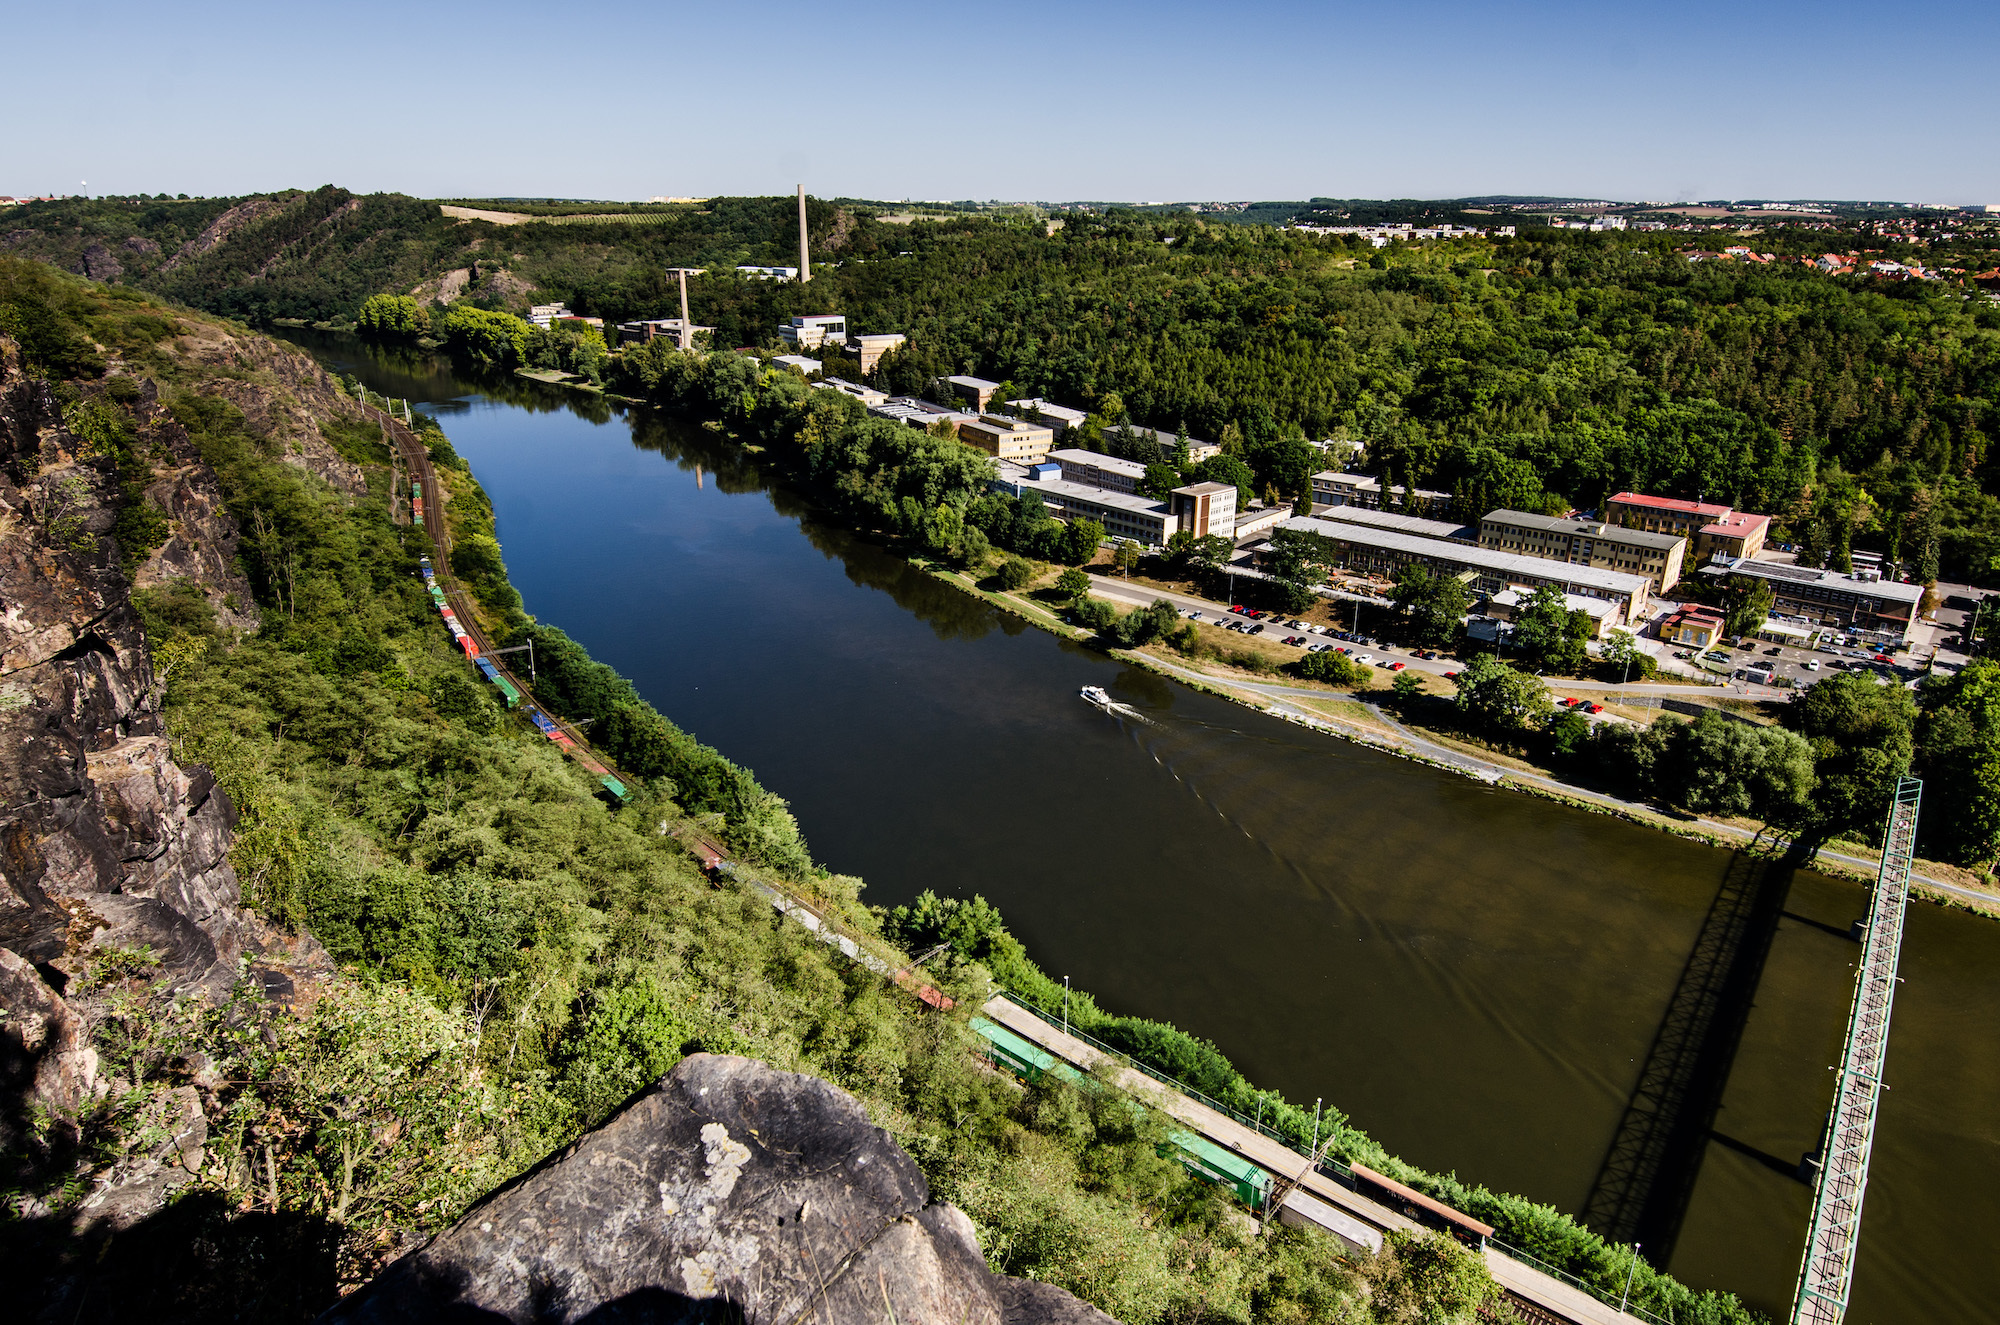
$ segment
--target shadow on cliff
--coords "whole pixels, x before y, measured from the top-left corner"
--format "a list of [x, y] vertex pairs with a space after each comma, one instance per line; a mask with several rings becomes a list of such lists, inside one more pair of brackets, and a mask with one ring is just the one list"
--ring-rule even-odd
[[337, 1228], [323, 1218], [295, 1213], [240, 1213], [215, 1193], [192, 1193], [135, 1224], [116, 1231], [99, 1226], [77, 1233], [75, 1220], [65, 1215], [0, 1224], [0, 1262], [16, 1267], [10, 1275], [11, 1319], [67, 1325], [93, 1325], [142, 1320], [162, 1325], [223, 1321], [309, 1322], [337, 1298]]

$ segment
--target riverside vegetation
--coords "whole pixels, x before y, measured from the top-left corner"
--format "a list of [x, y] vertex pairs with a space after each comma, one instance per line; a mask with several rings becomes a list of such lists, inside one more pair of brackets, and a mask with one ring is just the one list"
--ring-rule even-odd
[[[148, 952], [98, 951], [71, 988], [103, 1008], [94, 1033], [120, 1084], [69, 1131], [42, 1129], [28, 1152], [10, 1156], [13, 1208], [42, 1212], [9, 1236], [51, 1236], [85, 1193], [86, 1178], [139, 1140], [163, 1091], [194, 1083], [212, 1120], [208, 1165], [177, 1200], [173, 1238], [121, 1237], [99, 1269], [104, 1284], [148, 1285], [155, 1316], [308, 1318], [339, 1288], [596, 1122], [696, 1044], [819, 1074], [854, 1092], [922, 1165], [939, 1195], [971, 1213], [997, 1267], [1058, 1282], [1125, 1320], [1462, 1320], [1492, 1292], [1474, 1263], [1431, 1238], [1357, 1265], [1299, 1231], [1247, 1232], [1222, 1199], [1159, 1154], [1164, 1120], [1059, 1088], [1021, 1090], [977, 1065], [963, 1017], [935, 1015], [776, 916], [759, 892], [707, 879], [664, 825], [723, 836], [751, 874], [812, 896], [858, 932], [949, 947], [931, 971], [967, 1007], [992, 977], [1046, 1001], [1054, 990], [987, 906], [932, 898], [880, 915], [859, 904], [859, 883], [817, 869], [781, 801], [639, 701], [622, 679], [525, 617], [504, 576], [483, 496], [432, 420], [422, 424], [450, 499], [459, 570], [499, 629], [538, 632], [551, 707], [603, 721], [608, 745], [639, 779], [635, 804], [613, 808], [541, 739], [501, 712], [439, 632], [414, 572], [428, 539], [387, 517], [388, 454], [373, 429], [329, 423], [324, 439], [368, 475], [370, 498], [354, 501], [282, 458], [282, 444], [214, 389], [279, 390], [250, 355], [217, 370], [178, 351], [190, 315], [0, 260], [0, 326], [63, 396], [114, 433], [132, 380], [149, 377], [189, 432], [244, 530], [242, 561], [263, 613], [254, 635], [226, 632], [193, 586], [167, 585], [138, 597], [179, 756], [210, 765], [243, 814], [232, 856], [252, 903], [276, 922], [316, 933], [341, 968], [289, 1013], [243, 989], [221, 1006], [174, 994]], [[1375, 1163], [1499, 1224], [1510, 1241], [1600, 1284], [1622, 1283], [1628, 1258], [1554, 1211], [1402, 1166], [1335, 1115], [1336, 1152]], [[1077, 1023], [1220, 1098], [1258, 1104], [1256, 1093], [1213, 1047], [1156, 1022], [1107, 1016], [1084, 995], [1071, 1003]], [[964, 449], [902, 429], [856, 455], [849, 500], [898, 510]], [[1695, 1293], [1638, 1264], [1634, 1299], [1682, 1320], [1746, 1320], [1733, 1298]], [[1300, 1136], [1309, 1115], [1265, 1094], [1263, 1117]], [[1043, 519], [993, 525], [1010, 542], [1049, 536]]]

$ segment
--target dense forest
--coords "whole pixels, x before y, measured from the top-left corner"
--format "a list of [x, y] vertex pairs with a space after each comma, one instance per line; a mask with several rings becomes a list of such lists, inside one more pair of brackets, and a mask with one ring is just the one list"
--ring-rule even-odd
[[[246, 986], [220, 1006], [178, 994], [146, 951], [87, 950], [69, 987], [110, 1009], [95, 1034], [119, 1087], [6, 1161], [9, 1203], [45, 1213], [6, 1227], [8, 1245], [25, 1258], [73, 1255], [63, 1233], [94, 1172], [142, 1137], [167, 1095], [198, 1081], [210, 1116], [209, 1161], [172, 1206], [171, 1234], [117, 1239], [94, 1272], [107, 1297], [143, 1296], [154, 1319], [310, 1319], [335, 1293], [577, 1135], [694, 1047], [748, 1054], [842, 1084], [917, 1158], [938, 1196], [967, 1210], [998, 1268], [1059, 1283], [1127, 1321], [1464, 1320], [1494, 1293], [1479, 1264], [1434, 1238], [1357, 1262], [1318, 1236], [1274, 1227], [1260, 1235], [1162, 1151], [1167, 1121], [1110, 1094], [1017, 1085], [978, 1066], [965, 1018], [992, 978], [1044, 1000], [1056, 989], [984, 903], [929, 899], [887, 914], [863, 906], [858, 882], [817, 868], [782, 802], [643, 703], [617, 675], [523, 615], [490, 544], [491, 508], [433, 419], [420, 422], [447, 492], [458, 568], [497, 628], [537, 633], [548, 705], [599, 722], [637, 780], [634, 802], [621, 807], [491, 697], [437, 625], [415, 571], [429, 539], [389, 518], [389, 455], [376, 431], [333, 409], [316, 439], [367, 475], [367, 495], [353, 498], [283, 458], [300, 444], [231, 400], [322, 391], [268, 342], [209, 324], [231, 351], [224, 369], [179, 348], [194, 319], [147, 300], [0, 258], [0, 326], [75, 419], [111, 438], [106, 465], [150, 464], [133, 402], [155, 398], [145, 428], [184, 428], [245, 532], [241, 558], [264, 623], [248, 635], [223, 628], [199, 587], [179, 581], [137, 595], [178, 757], [207, 764], [242, 815], [232, 855], [250, 903], [276, 923], [317, 935], [341, 970], [290, 1014]], [[1496, 1222], [1511, 1241], [1602, 1286], [1632, 1282], [1635, 1299], [1688, 1322], [1746, 1321], [1734, 1298], [1690, 1291], [1549, 1209], [1403, 1164], [1335, 1114], [1336, 1154], [1365, 1160]], [[1244, 1081], [1213, 1047], [1158, 1022], [1112, 1016], [1079, 993], [1075, 1022], [1302, 1137], [1312, 1115]], [[943, 947], [929, 969], [961, 1008], [940, 1016], [773, 913], [756, 880], [808, 895], [866, 941]], [[917, 449], [883, 453], [853, 498], [896, 513], [965, 450], [899, 427]], [[681, 835], [722, 836], [739, 855], [735, 878], [706, 878]]]
[[[1841, 566], [1855, 547], [1881, 551], [1923, 577], [1991, 582], [2000, 545], [2000, 476], [1991, 447], [2000, 400], [2000, 309], [1964, 283], [1833, 277], [1794, 263], [1690, 262], [1679, 235], [1526, 230], [1519, 239], [1369, 247], [1355, 241], [1176, 214], [1072, 213], [1059, 220], [974, 213], [894, 225], [859, 207], [810, 202], [815, 278], [811, 286], [739, 278], [735, 264], [794, 262], [796, 215], [791, 199], [714, 199], [702, 204], [631, 210], [605, 224], [458, 222], [413, 199], [328, 189], [233, 202], [74, 200], [15, 209], [0, 240], [13, 250], [246, 320], [352, 321], [372, 293], [437, 294], [448, 275], [462, 303], [500, 311], [546, 297], [612, 321], [677, 311], [676, 266], [707, 268], [691, 282], [696, 321], [715, 326], [716, 345], [772, 345], [785, 316], [836, 309], [859, 331], [904, 331], [912, 343], [880, 367], [881, 385], [911, 392], [941, 373], [970, 372], [1139, 425], [1270, 450], [1286, 438], [1347, 442], [1369, 472], [1458, 493], [1470, 517], [1496, 506], [1587, 510], [1622, 488], [1721, 501], [1774, 515], [1778, 533]], [[1939, 261], [1903, 239], [1799, 229], [1762, 235], [1756, 243], [1792, 252], [1861, 243], [1887, 259]], [[1289, 501], [1295, 468], [1255, 466], [1258, 487]], [[1968, 263], [1991, 263], [1982, 241], [1966, 238]]]

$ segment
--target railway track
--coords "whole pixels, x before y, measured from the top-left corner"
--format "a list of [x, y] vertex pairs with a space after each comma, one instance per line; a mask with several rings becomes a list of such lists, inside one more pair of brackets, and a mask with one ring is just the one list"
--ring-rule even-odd
[[[412, 518], [421, 522], [437, 553], [437, 563], [426, 577], [440, 591], [432, 596], [440, 608], [450, 608], [447, 625], [455, 623], [454, 634], [470, 641], [471, 648], [460, 643], [468, 658], [478, 660], [479, 670], [498, 687], [512, 709], [517, 698], [522, 712], [540, 732], [621, 801], [629, 799], [631, 783], [595, 753], [578, 728], [547, 710], [533, 695], [533, 687], [501, 662], [492, 640], [478, 624], [471, 597], [449, 572], [451, 540], [444, 509], [443, 494], [426, 451], [419, 438], [394, 415], [364, 402], [363, 409], [379, 423], [410, 474]], [[403, 492], [399, 482], [391, 498], [400, 507]]]

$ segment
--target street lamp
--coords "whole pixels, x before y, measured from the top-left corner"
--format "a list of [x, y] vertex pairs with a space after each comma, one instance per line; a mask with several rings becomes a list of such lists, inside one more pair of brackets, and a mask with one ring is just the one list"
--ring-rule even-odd
[[1064, 987], [1063, 1028], [1066, 1035], [1069, 1030], [1069, 1011], [1070, 977], [1064, 975]]

